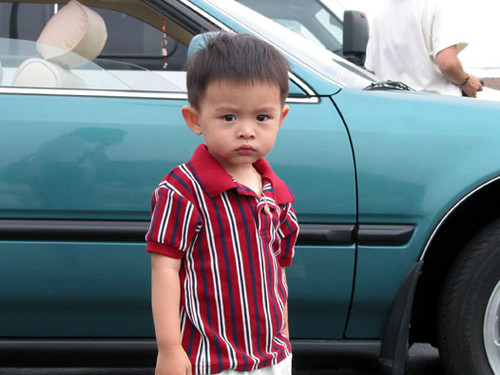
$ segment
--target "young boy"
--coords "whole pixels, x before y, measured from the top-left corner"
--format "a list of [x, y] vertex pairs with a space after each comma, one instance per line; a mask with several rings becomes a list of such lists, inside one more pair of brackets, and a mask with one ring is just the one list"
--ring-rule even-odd
[[219, 33], [206, 38], [204, 47], [195, 52], [188, 64], [187, 79], [189, 106], [182, 107], [182, 113], [188, 127], [195, 133], [204, 137], [204, 143], [197, 147], [190, 161], [175, 168], [165, 177], [153, 194], [153, 212], [150, 228], [147, 234], [147, 251], [152, 253], [152, 304], [158, 350], [156, 374], [231, 374], [250, 371], [256, 374], [291, 374], [291, 348], [288, 336], [287, 313], [287, 287], [284, 267], [291, 265], [298, 229], [298, 223], [291, 205], [293, 196], [286, 186], [274, 173], [264, 157], [273, 147], [278, 131], [289, 110], [285, 103], [288, 92], [288, 63], [271, 45], [250, 36]]

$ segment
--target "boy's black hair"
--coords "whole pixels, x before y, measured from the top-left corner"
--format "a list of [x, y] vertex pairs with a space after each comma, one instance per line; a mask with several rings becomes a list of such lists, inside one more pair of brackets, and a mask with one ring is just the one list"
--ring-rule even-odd
[[233, 34], [226, 32], [209, 33], [204, 36], [204, 46], [196, 51], [187, 62], [187, 79], [188, 99], [192, 107], [198, 109], [206, 88], [211, 82], [224, 80], [234, 83], [251, 83], [258, 81], [279, 85], [280, 91], [280, 96], [283, 105], [288, 95], [288, 73], [289, 65], [285, 58], [269, 43], [246, 34]]

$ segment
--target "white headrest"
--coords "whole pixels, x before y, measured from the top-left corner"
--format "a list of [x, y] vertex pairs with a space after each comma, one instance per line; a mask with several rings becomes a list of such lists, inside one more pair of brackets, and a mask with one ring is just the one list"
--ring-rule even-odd
[[40, 54], [46, 59], [60, 64], [67, 67], [74, 67], [84, 64], [85, 60], [79, 58], [77, 54], [88, 60], [93, 60], [99, 55], [104, 47], [107, 37], [107, 32], [105, 23], [101, 16], [96, 12], [75, 0], [71, 0], [54, 15], [48, 22], [42, 31], [37, 41], [37, 48]]
[[43, 87], [50, 88], [54, 87], [61, 88], [85, 88], [86, 86], [84, 81], [70, 71], [58, 65], [39, 58], [33, 58], [25, 61], [20, 65], [13, 79], [13, 86], [30, 87]]

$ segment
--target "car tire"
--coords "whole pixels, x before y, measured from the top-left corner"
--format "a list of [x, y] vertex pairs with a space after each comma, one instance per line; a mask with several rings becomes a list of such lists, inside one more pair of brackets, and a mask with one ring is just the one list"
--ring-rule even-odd
[[443, 365], [448, 374], [457, 375], [500, 375], [500, 330], [499, 326], [500, 302], [500, 219], [497, 219], [477, 234], [464, 248], [456, 260], [445, 283], [440, 304], [438, 320], [439, 350]]

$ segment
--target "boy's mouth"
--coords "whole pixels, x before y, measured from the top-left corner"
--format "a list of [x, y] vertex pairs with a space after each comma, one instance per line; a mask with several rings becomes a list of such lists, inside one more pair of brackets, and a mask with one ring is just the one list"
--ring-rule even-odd
[[240, 146], [236, 151], [238, 151], [236, 152], [243, 155], [247, 155], [251, 154], [255, 152], [255, 148], [249, 145], [242, 145], [244, 146]]

